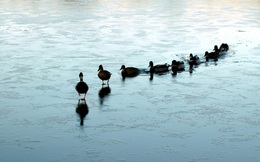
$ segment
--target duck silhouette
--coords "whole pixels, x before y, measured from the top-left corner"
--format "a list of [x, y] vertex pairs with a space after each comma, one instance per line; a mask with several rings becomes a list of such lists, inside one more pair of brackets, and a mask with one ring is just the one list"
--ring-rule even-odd
[[79, 96], [82, 94], [84, 94], [84, 97], [80, 100], [85, 100], [86, 96], [87, 93], [89, 88], [87, 84], [83, 81], [83, 73], [81, 72], [79, 73], [80, 83], [79, 81], [75, 87], [76, 91], [77, 91]]
[[210, 60], [208, 59], [214, 59], [214, 61], [218, 61], [219, 53], [218, 51], [216, 52], [217, 51], [211, 52], [206, 51], [204, 56], [207, 62]]
[[111, 73], [109, 71], [105, 70], [104, 70], [102, 65], [99, 65], [99, 70], [98, 68], [99, 73], [98, 71], [98, 76], [102, 81], [102, 85], [105, 85], [104, 81], [107, 80], [107, 84], [109, 84], [109, 80], [111, 76]]
[[217, 47], [219, 46], [215, 45], [213, 51], [218, 52], [224, 52], [229, 50], [229, 47], [227, 43], [222, 43], [219, 48]]
[[216, 52], [220, 52], [219, 49], [217, 45], [215, 45], [213, 51]]
[[229, 45], [226, 43], [222, 43], [219, 49], [221, 51], [228, 51], [229, 49]]
[[122, 65], [120, 69], [121, 70], [121, 74], [123, 78], [128, 77], [133, 77], [137, 76], [140, 72], [141, 71], [137, 68], [133, 67], [125, 67], [125, 65]]
[[153, 61], [150, 61], [149, 64], [148, 68], [149, 66], [150, 68], [150, 73], [163, 73], [169, 71], [170, 64], [169, 66], [167, 63], [165, 64], [155, 65], [154, 67]]
[[178, 71], [182, 71], [185, 70], [185, 66], [183, 61], [180, 61], [172, 60], [171, 69], [172, 67], [172, 74], [175, 75], [176, 75]]
[[199, 65], [201, 63], [199, 58], [196, 54], [194, 57], [192, 53], [190, 53], [188, 62], [190, 66], [191, 69], [194, 65]]
[[207, 62], [210, 60], [208, 59], [213, 59], [214, 61], [218, 61], [218, 59], [219, 57], [224, 55], [226, 52], [227, 51], [229, 50], [229, 47], [227, 43], [222, 43], [218, 49], [218, 47], [216, 44], [214, 47], [213, 52], [210, 52], [206, 51], [204, 56]]

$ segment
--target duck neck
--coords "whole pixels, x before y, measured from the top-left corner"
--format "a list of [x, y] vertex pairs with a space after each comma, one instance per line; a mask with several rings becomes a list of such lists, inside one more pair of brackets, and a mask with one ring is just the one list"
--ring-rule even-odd
[[83, 77], [80, 77], [80, 81], [82, 82], [83, 81]]

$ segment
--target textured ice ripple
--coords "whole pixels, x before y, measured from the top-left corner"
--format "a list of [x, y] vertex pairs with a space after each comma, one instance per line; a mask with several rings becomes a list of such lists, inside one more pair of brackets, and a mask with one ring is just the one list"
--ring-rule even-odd
[[[141, 159], [148, 161], [259, 161], [258, 151], [259, 131], [259, 102], [257, 96], [259, 96], [259, 39], [257, 35], [259, 31], [259, 1], [225, 2], [225, 5], [216, 1], [204, 2], [191, 2], [182, 1], [166, 2], [146, 1], [142, 2], [108, 1], [44, 1], [9, 2], [5, 0], [0, 2], [0, 34], [0, 56], [1, 68], [0, 101], [1, 137], [0, 153], [4, 161], [13, 160], [40, 161], [83, 161], [87, 158], [91, 161], [137, 161]], [[162, 75], [155, 75], [152, 81], [148, 80], [150, 75], [145, 73], [135, 78], [122, 81], [119, 69], [122, 64], [148, 69], [148, 63], [151, 59], [156, 63], [170, 63], [173, 59], [185, 60], [191, 52], [202, 58], [205, 51], [211, 50], [215, 44], [219, 45], [223, 42], [230, 44], [230, 51], [217, 62], [204, 63], [194, 69], [193, 74], [189, 74], [187, 69], [173, 77], [169, 72]], [[78, 74], [81, 70], [85, 73], [85, 81], [91, 86], [87, 98], [90, 113], [85, 117], [85, 126], [79, 126], [79, 118], [75, 110], [78, 101], [78, 97], [74, 87], [78, 80]], [[97, 77], [98, 64], [102, 64], [113, 73], [110, 84], [111, 93], [101, 100], [98, 95], [102, 83]]]

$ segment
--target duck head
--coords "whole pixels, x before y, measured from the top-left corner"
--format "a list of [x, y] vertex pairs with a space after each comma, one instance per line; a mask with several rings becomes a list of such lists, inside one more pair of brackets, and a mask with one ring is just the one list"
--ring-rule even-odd
[[217, 45], [214, 46], [214, 51], [218, 51], [219, 50]]
[[79, 74], [80, 81], [83, 81], [83, 73], [81, 71]]
[[103, 66], [101, 65], [99, 65], [98, 71], [102, 71], [103, 70]]
[[124, 70], [125, 69], [125, 65], [122, 65], [120, 69], [120, 70]]
[[172, 60], [172, 65], [177, 65], [177, 61], [176, 60]]
[[207, 57], [209, 55], [208, 51], [206, 51], [204, 57]]
[[149, 65], [148, 67], [153, 68], [153, 61], [151, 61], [150, 60]]
[[207, 62], [209, 61], [209, 57], [208, 59], [209, 55], [209, 53], [210, 52], [206, 51], [204, 57], [205, 57]]

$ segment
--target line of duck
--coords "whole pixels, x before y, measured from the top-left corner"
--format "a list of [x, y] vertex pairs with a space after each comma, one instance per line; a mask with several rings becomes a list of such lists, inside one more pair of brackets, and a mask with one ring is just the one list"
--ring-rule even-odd
[[[151, 77], [150, 79], [152, 79], [153, 73], [158, 74], [167, 72], [171, 70], [172, 71], [172, 75], [176, 75], [178, 71], [182, 71], [186, 69], [185, 68], [184, 61], [180, 61], [172, 60], [172, 61], [171, 65], [167, 64], [162, 64], [154, 65], [153, 61], [150, 61], [148, 67], [150, 68], [148, 72], [149, 72]], [[224, 43], [223, 42], [219, 48], [217, 47], [219, 46], [215, 45], [213, 51], [211, 52], [206, 51], [204, 55], [206, 62], [211, 61], [209, 60], [217, 61], [220, 56], [225, 54], [229, 49], [229, 48], [228, 44]], [[82, 99], [80, 100], [85, 100], [89, 87], [88, 86], [83, 80], [83, 74], [84, 73], [80, 72], [79, 77], [80, 81], [76, 84], [75, 88], [79, 96], [84, 95]], [[134, 77], [140, 74], [140, 69], [139, 69], [135, 67], [125, 67], [125, 65], [122, 65], [120, 69], [121, 71], [122, 78], [124, 79], [127, 77]], [[102, 65], [99, 65], [98, 72], [98, 76], [101, 81], [102, 81], [102, 86], [105, 85], [105, 81], [107, 82], [106, 84], [109, 85], [109, 81], [111, 77], [111, 73], [109, 71], [105, 70], [104, 70]], [[192, 52], [189, 56], [189, 60], [186, 61], [188, 61], [190, 70], [194, 68], [192, 66], [201, 64], [202, 62], [198, 56], [197, 55], [193, 56]]]

